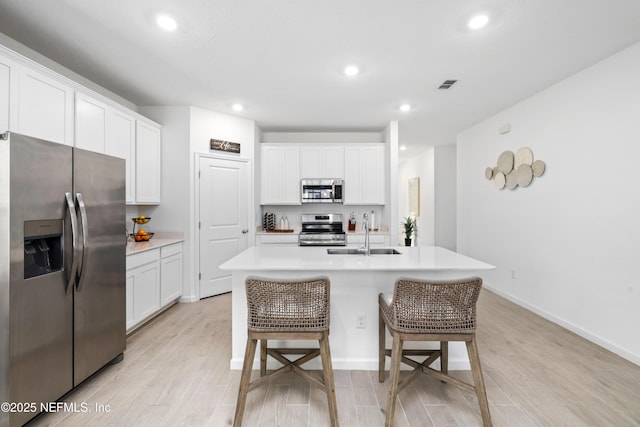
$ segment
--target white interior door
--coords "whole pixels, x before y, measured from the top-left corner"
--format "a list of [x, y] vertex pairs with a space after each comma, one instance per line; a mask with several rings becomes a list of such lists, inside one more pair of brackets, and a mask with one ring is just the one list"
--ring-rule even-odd
[[201, 157], [199, 161], [199, 219], [200, 223], [199, 246], [200, 286], [199, 297], [203, 298], [231, 291], [231, 272], [221, 270], [217, 267], [248, 247], [248, 194], [249, 188], [248, 163], [241, 161]]

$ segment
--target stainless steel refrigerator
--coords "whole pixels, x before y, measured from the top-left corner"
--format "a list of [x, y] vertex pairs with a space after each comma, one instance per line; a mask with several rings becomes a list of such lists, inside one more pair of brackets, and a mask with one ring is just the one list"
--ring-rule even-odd
[[26, 136], [7, 132], [0, 139], [0, 402], [19, 403], [36, 403], [37, 411], [0, 411], [0, 427], [23, 425], [40, 411], [40, 402], [54, 402], [108, 363], [121, 360], [126, 340], [125, 217], [125, 161], [120, 159]]

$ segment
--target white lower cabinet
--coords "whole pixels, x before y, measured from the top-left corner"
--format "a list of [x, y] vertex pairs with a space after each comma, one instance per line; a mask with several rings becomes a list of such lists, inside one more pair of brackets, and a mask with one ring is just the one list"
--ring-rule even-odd
[[161, 308], [177, 299], [182, 295], [182, 271], [183, 267], [182, 250], [182, 243], [172, 245], [161, 248], [161, 285], [160, 287], [161, 293], [160, 297], [161, 301]]
[[156, 312], [160, 307], [160, 249], [155, 249], [138, 254], [127, 256], [127, 298], [127, 314], [132, 317], [127, 316], [127, 329], [129, 329]]
[[298, 246], [298, 233], [281, 234], [283, 233], [274, 233], [272, 234], [256, 234], [256, 245], [259, 246], [276, 244], [281, 245]]
[[160, 311], [164, 307], [181, 296], [182, 292], [182, 242], [127, 256], [126, 288], [126, 324], [127, 332], [131, 330]]
[[[379, 234], [370, 234], [369, 238], [370, 240], [370, 245], [389, 245], [389, 235]], [[365, 234], [347, 234], [347, 244], [351, 245], [352, 244], [357, 244], [364, 245], [365, 241]]]

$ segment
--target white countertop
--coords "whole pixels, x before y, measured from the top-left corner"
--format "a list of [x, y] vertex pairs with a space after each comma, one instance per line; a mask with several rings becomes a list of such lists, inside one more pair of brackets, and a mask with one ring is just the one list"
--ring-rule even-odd
[[184, 239], [178, 238], [155, 238], [155, 237], [145, 242], [139, 242], [131, 241], [127, 242], [126, 249], [126, 255], [131, 255], [151, 250], [156, 249], [176, 243], [183, 242]]
[[[297, 235], [301, 232], [301, 227], [298, 226], [290, 228], [294, 231], [283, 232], [281, 231], [266, 231], [261, 227], [257, 228], [256, 233], [258, 235]], [[370, 235], [390, 235], [388, 228], [382, 228], [378, 230], [371, 230]], [[349, 231], [345, 229], [345, 233], [348, 235], [365, 235], [365, 231], [359, 228], [355, 231]]]
[[451, 270], [466, 271], [492, 270], [494, 266], [439, 247], [392, 247], [402, 253], [398, 255], [327, 255], [327, 247], [290, 247], [255, 246], [249, 248], [218, 267], [223, 270], [240, 270], [244, 271], [273, 270], [287, 271], [306, 270], [348, 270], [421, 271], [446, 271]]

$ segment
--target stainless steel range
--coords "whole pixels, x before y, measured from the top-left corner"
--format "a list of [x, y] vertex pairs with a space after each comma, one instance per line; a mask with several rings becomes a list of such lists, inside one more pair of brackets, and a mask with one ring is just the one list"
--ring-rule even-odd
[[343, 229], [343, 218], [342, 214], [302, 214], [302, 228], [299, 237], [299, 246], [346, 246], [346, 235]]

